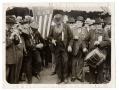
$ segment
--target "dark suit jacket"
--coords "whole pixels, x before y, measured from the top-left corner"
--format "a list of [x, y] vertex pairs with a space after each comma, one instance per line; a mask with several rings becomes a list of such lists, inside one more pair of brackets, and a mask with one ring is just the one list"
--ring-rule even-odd
[[86, 29], [87, 28], [82, 27], [81, 30], [80, 34], [77, 29], [76, 27], [72, 32], [73, 32], [73, 37], [78, 36], [79, 36], [79, 39], [78, 40], [74, 40], [73, 42], [72, 55], [77, 55], [77, 54], [79, 51], [80, 48], [81, 53], [83, 49], [86, 48], [87, 44], [83, 41], [86, 36], [87, 36], [88, 32]]
[[105, 47], [109, 44], [109, 41], [107, 39], [108, 37], [105, 31], [103, 30], [99, 33], [100, 32], [96, 32], [96, 30], [91, 30], [88, 34], [86, 38], [84, 39], [89, 42], [89, 51], [90, 51], [96, 48], [97, 46], [94, 45], [94, 42], [98, 40], [98, 36], [101, 35], [102, 37], [102, 41], [101, 41], [99, 46], [98, 46], [101, 51], [106, 55]]
[[[73, 44], [73, 36], [71, 30], [68, 26], [69, 25], [63, 24], [64, 34], [64, 38], [63, 42], [66, 49], [67, 49], [68, 45], [72, 46]], [[55, 26], [51, 26], [50, 32], [49, 33], [49, 37], [48, 37], [50, 40], [51, 42], [52, 40], [53, 39], [57, 40], [57, 35], [55, 31], [54, 30]], [[54, 44], [52, 48], [56, 47], [54, 46]]]
[[35, 31], [35, 35], [34, 38], [36, 42], [36, 44], [31, 44], [31, 40], [30, 42], [31, 38], [31, 35], [25, 35], [24, 38], [27, 51], [28, 55], [31, 55], [33, 50], [37, 49], [38, 51], [39, 49], [36, 48], [36, 45], [42, 43], [43, 43], [44, 47], [45, 46], [45, 42], [40, 33], [37, 31], [36, 33]]

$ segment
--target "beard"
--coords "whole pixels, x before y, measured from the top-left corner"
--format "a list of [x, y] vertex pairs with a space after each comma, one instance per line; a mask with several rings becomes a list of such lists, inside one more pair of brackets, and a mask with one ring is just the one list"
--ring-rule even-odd
[[55, 32], [57, 33], [61, 33], [63, 29], [63, 25], [62, 24], [60, 25], [55, 25]]

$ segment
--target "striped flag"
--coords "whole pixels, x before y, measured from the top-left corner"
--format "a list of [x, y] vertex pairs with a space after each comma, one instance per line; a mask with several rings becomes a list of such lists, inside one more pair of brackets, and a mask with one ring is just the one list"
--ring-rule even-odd
[[51, 6], [47, 7], [40, 6], [36, 7], [32, 7], [33, 15], [34, 18], [36, 23], [39, 25], [39, 29], [38, 30], [41, 34], [43, 38], [47, 37], [49, 34], [49, 33], [51, 22], [53, 11], [53, 7]]

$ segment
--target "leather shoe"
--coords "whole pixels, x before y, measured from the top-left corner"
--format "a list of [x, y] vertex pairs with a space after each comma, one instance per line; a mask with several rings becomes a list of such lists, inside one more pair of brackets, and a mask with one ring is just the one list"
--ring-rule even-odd
[[76, 79], [77, 78], [71, 78], [71, 80], [73, 83]]
[[68, 83], [68, 79], [66, 77], [64, 80], [65, 85], [66, 84]]
[[60, 84], [62, 81], [60, 78], [56, 83], [56, 84]]
[[33, 81], [28, 81], [28, 84], [31, 84], [32, 82]]
[[53, 72], [49, 75], [52, 76], [56, 74], [56, 72]]

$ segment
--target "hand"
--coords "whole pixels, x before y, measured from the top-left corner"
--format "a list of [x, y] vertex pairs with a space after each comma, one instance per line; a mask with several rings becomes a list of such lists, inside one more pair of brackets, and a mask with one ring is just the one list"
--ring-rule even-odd
[[14, 32], [12, 33], [11, 34], [10, 39], [14, 39], [14, 35], [16, 35], [16, 33]]
[[99, 45], [100, 43], [100, 41], [96, 41], [95, 40], [94, 45]]
[[68, 52], [72, 52], [72, 47], [70, 46], [68, 46]]
[[87, 48], [85, 48], [84, 47], [83, 52], [88, 52]]
[[79, 39], [79, 37], [77, 36], [75, 36], [74, 39]]
[[43, 44], [37, 44], [37, 46], [36, 47], [41, 49], [42, 47], [43, 49]]
[[53, 39], [52, 42], [56, 47], [56, 40]]

